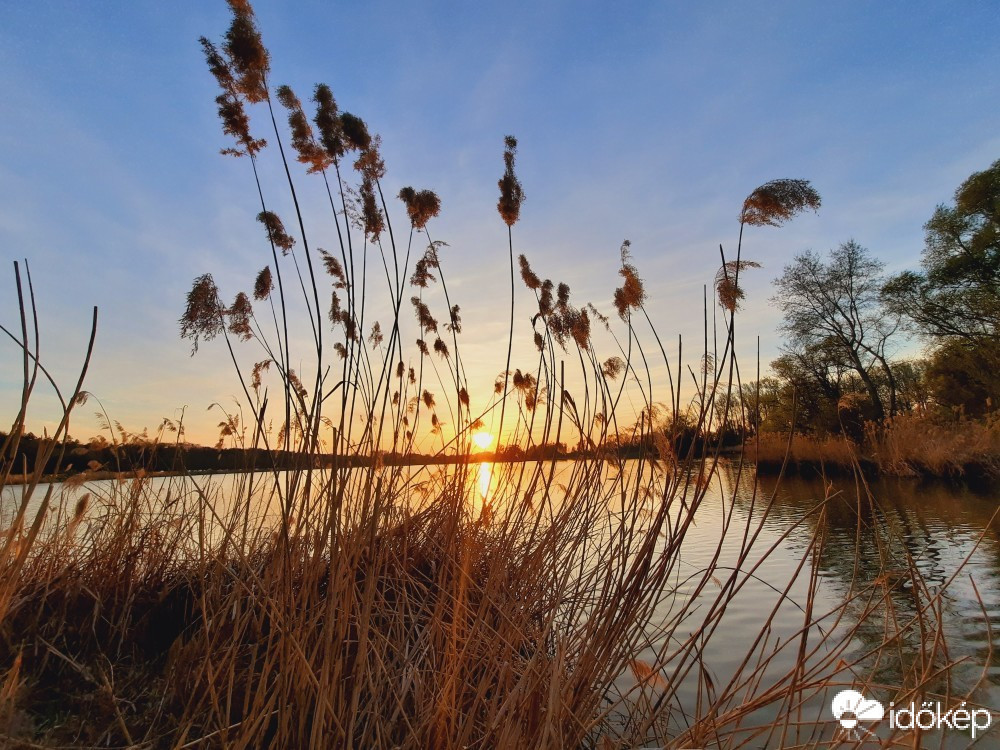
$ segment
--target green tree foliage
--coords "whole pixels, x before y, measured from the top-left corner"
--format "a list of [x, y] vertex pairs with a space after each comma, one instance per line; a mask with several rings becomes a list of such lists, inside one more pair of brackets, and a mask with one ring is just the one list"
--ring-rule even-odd
[[938, 207], [925, 226], [926, 240], [920, 272], [908, 271], [890, 279], [883, 288], [883, 297], [888, 307], [906, 319], [913, 329], [930, 341], [932, 349], [928, 364], [928, 376], [936, 401], [946, 406], [960, 407], [971, 413], [981, 413], [996, 405], [1000, 394], [1000, 232], [1000, 163], [1000, 159], [985, 170], [973, 174], [956, 190], [954, 205]]
[[834, 432], [838, 430], [837, 405], [843, 393], [844, 368], [840, 357], [822, 342], [797, 348], [786, 347], [785, 352], [770, 365], [779, 380], [784, 386], [781, 399], [786, 405], [784, 409], [772, 409], [772, 415], [781, 422], [774, 427], [787, 431], [792, 425], [792, 390], [795, 395], [795, 426], [800, 429], [804, 427], [821, 432]]
[[985, 342], [974, 343], [959, 339], [946, 339], [932, 349], [927, 361], [927, 382], [935, 402], [941, 406], [975, 416], [981, 416], [996, 408], [1000, 400], [1000, 357], [996, 350], [997, 344]]

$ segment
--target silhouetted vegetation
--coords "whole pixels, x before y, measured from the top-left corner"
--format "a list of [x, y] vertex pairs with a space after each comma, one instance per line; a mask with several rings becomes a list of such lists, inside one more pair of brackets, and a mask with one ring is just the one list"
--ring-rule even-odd
[[[21, 335], [12, 334], [24, 371], [22, 405], [0, 447], [0, 490], [27, 461], [34, 461], [0, 538], [0, 738], [13, 745], [154, 748], [606, 748], [666, 746], [819, 745], [822, 733], [804, 725], [800, 708], [835, 684], [868, 685], [872, 663], [901, 662], [895, 697], [920, 700], [934, 679], [947, 682], [952, 666], [939, 605], [947, 586], [929, 588], [913, 565], [897, 574], [915, 593], [901, 617], [884, 573], [895, 530], [872, 524], [864, 533], [866, 573], [828, 613], [818, 606], [826, 497], [763, 545], [773, 501], [751, 484], [753, 513], [737, 513], [737, 482], [718, 497], [708, 493], [723, 448], [763, 425], [764, 401], [755, 398], [752, 419], [737, 357], [741, 273], [757, 265], [742, 256], [747, 229], [780, 226], [821, 201], [807, 180], [779, 179], [754, 188], [741, 205], [736, 253], [721, 251], [714, 291], [724, 315], [721, 353], [705, 344], [688, 363], [659, 337], [648, 313], [649, 296], [626, 240], [617, 251], [618, 288], [606, 290], [617, 319], [573, 298], [568, 281], [541, 278], [522, 254], [520, 275], [532, 298], [531, 336], [538, 353], [519, 367], [511, 362], [516, 300], [513, 230], [525, 193], [514, 169], [516, 138], [504, 137], [498, 213], [506, 226], [512, 285], [507, 361], [481, 411], [461, 365], [461, 310], [448, 293], [443, 269], [448, 246], [428, 233], [444, 209], [435, 192], [406, 186], [398, 192], [410, 231], [400, 231], [385, 200], [380, 140], [360, 117], [340, 109], [328, 85], [314, 86], [312, 121], [291, 86], [272, 87], [270, 59], [249, 0], [230, 0], [231, 24], [219, 44], [201, 39], [230, 156], [245, 160], [262, 256], [242, 277], [243, 290], [223, 296], [224, 281], [198, 268], [178, 324], [191, 346], [224, 345], [239, 385], [242, 412], [224, 415], [215, 449], [171, 442], [109, 429], [112, 444], [68, 441], [69, 416], [86, 398], [82, 389], [97, 327], [77, 384], [63, 404], [63, 418], [48, 440], [25, 431], [33, 389], [48, 374], [40, 361], [33, 291], [15, 267]], [[875, 404], [890, 387], [889, 414], [902, 408], [901, 385], [876, 335], [814, 353], [840, 363], [839, 400], [858, 389]], [[719, 627], [728, 607], [759, 576], [760, 567], [798, 528], [816, 524], [795, 542], [799, 561], [752, 633]], [[87, 488], [63, 505], [42, 478], [69, 466], [182, 468], [185, 476], [154, 482], [146, 475]], [[492, 474], [469, 471], [470, 435], [497, 411], [503, 439]], [[680, 552], [704, 505], [723, 506], [718, 536], [704, 543], [708, 563], [695, 568]], [[719, 676], [704, 656], [720, 638], [740, 656], [735, 674]], [[794, 586], [801, 594], [793, 630], [783, 639], [776, 624]], [[320, 220], [306, 221], [303, 178], [325, 203]], [[190, 472], [200, 460], [238, 472], [218, 480]], [[881, 628], [859, 657], [852, 649], [856, 633], [876, 621]], [[277, 159], [280, 186], [262, 180], [264, 157]], [[919, 638], [925, 646], [904, 656], [895, 645]], [[697, 388], [685, 402], [680, 381], [689, 373]], [[773, 660], [792, 652], [794, 666], [775, 670]], [[304, 332], [308, 345], [294, 348], [290, 331]], [[665, 365], [667, 380], [653, 379], [654, 363]], [[267, 141], [251, 131], [259, 120], [268, 128]], [[802, 327], [801, 346], [821, 344]], [[557, 477], [556, 460], [578, 457]], [[878, 502], [859, 492], [858, 511]], [[432, 456], [417, 451], [423, 438], [435, 446]], [[826, 626], [861, 608], [842, 628]], [[454, 461], [436, 469], [404, 465]]]

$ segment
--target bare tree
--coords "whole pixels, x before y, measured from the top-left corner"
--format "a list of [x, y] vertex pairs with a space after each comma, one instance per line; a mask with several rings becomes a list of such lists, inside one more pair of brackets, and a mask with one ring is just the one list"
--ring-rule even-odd
[[[830, 252], [826, 262], [816, 253], [807, 251], [795, 257], [775, 282], [778, 293], [771, 300], [785, 313], [782, 329], [790, 336], [784, 351], [795, 356], [821, 348], [826, 352], [840, 358], [845, 366], [856, 373], [867, 391], [877, 420], [896, 413], [896, 382], [888, 358], [887, 343], [899, 329], [899, 317], [886, 309], [880, 297], [882, 263], [852, 239]], [[877, 368], [883, 371], [888, 391], [888, 410], [873, 373]]]

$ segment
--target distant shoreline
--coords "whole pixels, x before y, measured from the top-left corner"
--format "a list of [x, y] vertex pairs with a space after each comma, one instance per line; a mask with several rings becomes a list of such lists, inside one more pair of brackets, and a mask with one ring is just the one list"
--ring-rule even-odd
[[[104, 470], [85, 472], [72, 471], [55, 474], [45, 474], [38, 480], [39, 484], [62, 483], [71, 478], [86, 473], [86, 481], [129, 480], [139, 478], [153, 478], [183, 476], [204, 476], [270, 472], [275, 469], [266, 467], [242, 468], [228, 468], [215, 468], [162, 470], [142, 470], [114, 471]], [[450, 456], [444, 457], [416, 456], [409, 460], [384, 459], [384, 466], [421, 466], [463, 464], [536, 462], [541, 461], [569, 461], [593, 457], [580, 454], [564, 454], [539, 458], [507, 457], [497, 457], [493, 454], [472, 454], [468, 456]], [[10, 474], [6, 484], [24, 486], [35, 480], [32, 474]], [[368, 457], [363, 461], [353, 460], [350, 468], [359, 468], [370, 466], [374, 459]], [[294, 471], [293, 467], [278, 467], [277, 472]], [[313, 467], [316, 470], [330, 469], [330, 465]]]
[[[745, 446], [744, 463], [748, 466], [753, 466], [759, 476], [776, 476], [784, 470], [784, 475], [812, 478], [852, 476], [856, 467], [832, 458], [824, 460], [791, 456], [786, 461], [769, 456], [753, 461], [753, 446]], [[961, 472], [939, 474], [924, 470], [906, 474], [897, 474], [885, 471], [873, 460], [859, 456], [858, 465], [863, 476], [870, 479], [886, 478], [966, 483], [983, 487], [1000, 486], [1000, 477], [992, 466], [979, 462], [968, 463]], [[72, 472], [44, 475], [38, 480], [38, 484], [58, 484], [83, 473], [87, 474], [85, 482], [188, 476], [206, 476], [269, 472], [274, 469], [263, 467], [243, 468], [218, 467], [193, 469]], [[386, 457], [382, 460], [385, 466], [421, 466], [488, 463], [521, 463], [582, 460], [596, 458], [592, 453], [571, 452], [538, 457], [498, 456], [492, 453], [471, 454], [464, 456], [436, 456]], [[25, 486], [35, 479], [31, 474], [10, 474], [7, 485]], [[744, 446], [735, 445], [722, 448], [720, 456], [732, 457], [741, 455]], [[354, 457], [349, 468], [361, 468], [370, 466], [374, 459], [370, 457]], [[639, 456], [623, 455], [622, 460], [634, 460]], [[290, 471], [293, 467], [277, 467], [279, 472]], [[313, 467], [317, 470], [330, 469], [329, 465]]]

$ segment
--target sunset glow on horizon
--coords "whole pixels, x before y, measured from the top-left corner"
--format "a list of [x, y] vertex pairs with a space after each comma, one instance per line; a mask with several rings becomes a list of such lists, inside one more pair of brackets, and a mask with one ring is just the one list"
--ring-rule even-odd
[[[931, 3], [910, 4], [905, 11], [855, 2], [820, 8], [787, 4], [763, 10], [740, 5], [569, 6], [470, 6], [457, 15], [443, 6], [285, 4], [261, 0], [253, 4], [274, 60], [273, 85], [293, 85], [307, 105], [314, 84], [328, 82], [344, 109], [359, 114], [382, 139], [387, 205], [397, 228], [406, 227], [406, 215], [394, 197], [404, 184], [434, 190], [442, 203], [432, 231], [448, 276], [448, 291], [461, 313], [459, 345], [473, 411], [489, 409], [494, 381], [505, 365], [509, 295], [507, 228], [495, 213], [503, 134], [518, 135], [518, 173], [527, 196], [515, 233], [515, 253], [524, 252], [541, 278], [569, 284], [577, 307], [590, 303], [611, 315], [619, 246], [628, 237], [648, 293], [648, 312], [674, 361], [678, 334], [693, 353], [702, 339], [702, 290], [718, 270], [718, 244], [735, 245], [739, 204], [753, 187], [777, 177], [806, 177], [823, 195], [823, 208], [780, 232], [761, 230], [748, 236], [747, 251], [763, 267], [743, 275], [742, 332], [759, 338], [764, 371], [782, 346], [770, 285], [788, 259], [808, 246], [820, 252], [852, 237], [875, 253], [892, 273], [919, 263], [924, 221], [969, 173], [994, 161], [1000, 147], [988, 103], [996, 101], [995, 9], [987, 4], [966, 5], [961, 14]], [[50, 370], [69, 371], [82, 354], [87, 311], [98, 304], [101, 318], [86, 388], [133, 434], [183, 416], [185, 440], [211, 446], [220, 436], [214, 402], [231, 409], [244, 396], [222, 341], [204, 342], [195, 358], [176, 325], [193, 278], [212, 270], [227, 306], [271, 257], [255, 216], [261, 210], [247, 161], [218, 155], [229, 144], [217, 119], [217, 84], [206, 69], [198, 36], [228, 24], [226, 2], [169, 8], [136, 2], [108, 15], [100, 4], [6, 4], [0, 12], [0, 92], [9, 106], [0, 128], [8, 200], [0, 212], [8, 261], [30, 260]], [[268, 206], [288, 219], [295, 211], [278, 189], [286, 177], [276, 162], [270, 121], [251, 111], [253, 132], [273, 143], [260, 162]], [[528, 322], [538, 304], [518, 280], [511, 368], [531, 368], [537, 356]], [[19, 356], [0, 357], [0, 413], [15, 414], [21, 399]], [[328, 208], [325, 191], [293, 164], [303, 214], [316, 217]], [[41, 394], [26, 426], [37, 435], [58, 425], [58, 401]], [[109, 436], [91, 410], [74, 414], [73, 437]], [[380, 29], [380, 54], [372, 55], [365, 35], [346, 34], [331, 49], [328, 29]], [[368, 300], [378, 298], [382, 259], [368, 248]], [[309, 243], [330, 249], [338, 242], [332, 225], [317, 224]], [[306, 327], [290, 330], [292, 361], [310, 339]], [[244, 377], [260, 353], [237, 350]], [[365, 324], [392, 314], [371, 300]], [[510, 442], [511, 411], [491, 444]], [[0, 310], [0, 323], [18, 329], [15, 309]], [[426, 424], [416, 430], [416, 440], [437, 441]], [[414, 238], [411, 267], [427, 240]], [[407, 314], [405, 341], [417, 338]], [[439, 319], [443, 300], [429, 299]], [[3, 298], [15, 294], [8, 275]]]

